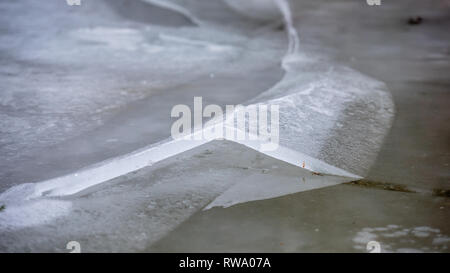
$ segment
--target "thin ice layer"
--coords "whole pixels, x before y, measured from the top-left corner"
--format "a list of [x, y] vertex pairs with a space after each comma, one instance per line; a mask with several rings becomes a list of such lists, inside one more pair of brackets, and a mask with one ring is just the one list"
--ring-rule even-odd
[[[337, 166], [358, 173], [364, 173], [370, 162], [375, 156], [383, 135], [389, 127], [390, 118], [392, 114], [390, 99], [383, 90], [381, 84], [354, 71], [339, 66], [324, 58], [313, 56], [306, 52], [292, 52], [297, 46], [290, 46], [289, 62], [284, 62], [287, 73], [284, 79], [275, 87], [250, 102], [280, 104], [280, 145], [280, 149], [270, 156], [292, 163], [298, 169], [304, 160], [299, 156], [297, 163], [295, 156], [304, 154], [317, 163], [321, 157], [327, 163], [333, 158], [332, 166], [320, 164], [315, 166], [326, 166], [325, 169], [309, 168], [326, 173]], [[80, 39], [96, 46], [106, 46], [112, 53], [119, 51], [118, 60], [125, 60], [129, 53], [137, 51], [136, 57], [144, 53], [159, 52], [158, 45], [167, 42], [168, 49], [172, 46], [177, 49], [167, 53], [167, 58], [180, 49], [185, 54], [197, 52], [199, 48], [212, 54], [211, 64], [225, 55], [237, 45], [250, 46], [248, 53], [260, 56], [265, 56], [255, 46], [266, 39], [260, 40], [256, 38], [249, 40], [244, 37], [219, 31], [212, 26], [200, 30], [170, 30], [164, 29], [164, 33], [156, 36], [153, 28], [146, 29], [145, 35], [132, 29], [103, 28], [81, 29], [70, 33], [68, 39]], [[20, 203], [23, 197], [41, 198], [48, 195], [68, 195], [80, 192], [98, 184], [155, 163], [147, 159], [157, 156], [161, 160], [176, 155], [176, 153], [166, 153], [154, 146], [149, 150], [145, 150], [118, 158], [114, 158], [103, 164], [96, 165], [81, 172], [69, 175], [73, 180], [64, 177], [38, 184], [33, 195], [16, 196]], [[262, 185], [255, 183], [261, 177], [255, 176], [247, 183], [233, 185], [229, 184], [217, 192], [206, 186], [202, 192], [206, 195], [200, 197], [201, 203], [205, 204], [217, 197], [212, 205], [221, 206], [274, 197], [317, 187], [300, 187], [295, 182], [282, 186], [267, 182], [261, 191], [255, 190]], [[328, 186], [355, 179], [355, 175], [347, 178], [329, 178], [321, 183], [316, 183], [318, 187]], [[361, 148], [369, 147], [367, 154], [357, 160], [352, 159], [358, 151], [348, 149], [352, 144]], [[176, 186], [163, 187], [167, 195], [185, 190], [181, 183]], [[161, 66], [168, 65], [168, 74], [179, 65], [176, 58], [172, 62], [160, 62]], [[188, 183], [195, 188], [201, 184], [197, 177], [189, 177]], [[162, 222], [173, 220], [169, 212], [158, 218]], [[68, 40], [56, 40], [52, 49], [56, 50]], [[179, 56], [178, 60], [189, 68], [195, 60], [183, 60]], [[345, 131], [348, 135], [336, 133], [341, 120]], [[67, 61], [65, 52], [54, 52], [61, 59]], [[104, 169], [105, 165], [111, 167], [118, 172], [112, 174]], [[240, 73], [246, 69], [246, 65], [234, 67]], [[107, 55], [98, 54], [99, 60], [108, 61]], [[185, 151], [194, 147], [183, 146], [178, 152]], [[137, 156], [148, 155], [139, 159], [139, 164], [134, 164]], [[294, 156], [286, 157], [287, 151], [294, 151]], [[236, 173], [230, 173], [231, 180], [236, 180]], [[125, 194], [125, 189], [118, 188], [119, 194]], [[172, 225], [166, 225], [161, 230], [171, 229]], [[350, 111], [355, 105], [359, 105], [355, 111]], [[306, 161], [305, 165], [310, 167], [312, 162]], [[353, 163], [349, 164], [347, 158], [351, 158]], [[102, 228], [107, 222], [99, 223]], [[352, 127], [355, 121], [358, 128]], [[167, 197], [159, 191], [161, 197]], [[272, 181], [279, 181], [274, 176]], [[255, 60], [254, 66], [260, 64]], [[222, 195], [225, 188], [229, 189]], [[98, 56], [93, 53], [90, 57]], [[208, 62], [202, 58], [201, 62]], [[9, 222], [4, 219], [3, 224]]]
[[[95, 252], [142, 251], [165, 235], [193, 214], [206, 206], [217, 197], [218, 199], [212, 206], [222, 203], [230, 205], [253, 200], [272, 198], [285, 194], [339, 184], [344, 178], [315, 175], [307, 171], [264, 155], [244, 146], [230, 142], [219, 142], [215, 141], [205, 145], [132, 173], [113, 180], [99, 188], [94, 188], [66, 198], [42, 198], [30, 200], [14, 200], [13, 191], [9, 197], [5, 212], [11, 207], [16, 215], [0, 214], [0, 250], [9, 252], [18, 251], [27, 251], [34, 252], [41, 251], [64, 252], [67, 242], [75, 240], [81, 243], [83, 252]], [[40, 222], [35, 221], [36, 217], [28, 218], [33, 210], [39, 213]], [[243, 184], [242, 192], [233, 192], [233, 185]], [[41, 210], [44, 205], [48, 205], [49, 210]], [[260, 187], [259, 181], [266, 187]], [[224, 200], [228, 196], [233, 198]]]
[[[108, 1], [89, 1], [78, 7], [70, 7], [63, 1], [52, 0], [41, 3], [34, 1], [1, 2], [2, 14], [0, 20], [5, 27], [0, 36], [0, 57], [4, 63], [0, 69], [0, 148], [0, 169], [1, 191], [22, 182], [33, 182], [53, 177], [33, 177], [31, 173], [23, 178], [17, 173], [26, 172], [16, 166], [33, 166], [39, 174], [40, 164], [53, 164], [48, 162], [40, 162], [39, 155], [54, 152], [54, 146], [91, 132], [103, 126], [109, 119], [125, 109], [131, 103], [177, 89], [178, 97], [183, 97], [183, 86], [201, 79], [210, 79], [224, 75], [236, 76], [237, 72], [259, 73], [261, 69], [277, 66], [277, 61], [283, 53], [284, 42], [266, 38], [251, 39], [239, 33], [217, 31], [213, 28], [188, 25], [175, 28], [159, 24], [145, 24], [127, 20], [115, 12]], [[148, 109], [147, 116], [166, 116], [170, 127], [170, 108], [180, 102], [174, 99], [172, 104], [167, 100], [167, 109]], [[144, 146], [170, 137], [170, 130], [166, 130], [162, 138], [155, 139], [150, 136]], [[242, 92], [229, 99], [239, 104], [246, 95]], [[121, 135], [103, 139], [116, 146]], [[222, 98], [222, 94], [213, 94], [214, 90], [208, 90], [211, 98]], [[77, 153], [69, 150], [66, 156], [70, 165], [70, 155]], [[77, 170], [69, 167], [66, 173]], [[192, 99], [181, 101], [187, 105]], [[129, 130], [122, 134], [133, 134]], [[121, 154], [133, 151], [135, 147]], [[104, 156], [97, 161], [109, 158]], [[165, 20], [170, 22], [170, 15]]]

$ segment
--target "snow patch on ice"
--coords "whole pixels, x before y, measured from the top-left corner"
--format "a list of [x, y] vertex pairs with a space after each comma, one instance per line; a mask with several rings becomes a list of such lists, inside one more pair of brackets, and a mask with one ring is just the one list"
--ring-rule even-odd
[[409, 228], [391, 224], [384, 227], [364, 228], [355, 235], [353, 242], [355, 243], [354, 248], [360, 250], [370, 241], [374, 240], [380, 243], [382, 252], [395, 252], [400, 253], [411, 252], [415, 253], [426, 252], [446, 252], [447, 249], [450, 242], [450, 238], [442, 233], [440, 229], [425, 226], [411, 227]]

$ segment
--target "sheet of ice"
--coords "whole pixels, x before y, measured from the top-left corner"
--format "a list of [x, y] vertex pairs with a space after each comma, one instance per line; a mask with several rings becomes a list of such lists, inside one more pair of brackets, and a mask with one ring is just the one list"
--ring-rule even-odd
[[337, 177], [320, 175], [309, 173], [298, 177], [298, 179], [286, 178], [281, 176], [277, 178], [276, 177], [264, 175], [264, 171], [260, 174], [254, 175], [235, 184], [220, 195], [204, 208], [206, 210], [215, 207], [229, 207], [237, 204], [260, 200], [270, 199], [295, 193], [326, 187], [333, 186], [353, 180], [346, 177]]
[[[282, 63], [287, 72], [282, 81], [246, 104], [268, 103], [280, 105], [280, 148], [268, 155], [288, 163], [301, 171], [302, 162], [311, 171], [337, 175], [342, 177], [316, 177], [311, 173], [313, 185], [297, 185], [298, 177], [293, 175], [285, 181], [277, 176], [265, 181], [256, 175], [243, 183], [221, 183], [218, 187], [206, 185], [201, 175], [182, 180], [186, 185], [179, 183], [164, 185], [164, 180], [155, 180], [157, 188], [150, 187], [148, 193], [163, 199], [175, 195], [174, 201], [186, 194], [186, 187], [190, 186], [199, 191], [196, 204], [183, 213], [183, 219], [213, 200], [210, 206], [226, 206], [308, 190], [354, 180], [365, 174], [374, 158], [389, 127], [393, 113], [392, 101], [383, 84], [346, 67], [339, 66], [326, 57], [309, 52], [298, 46], [298, 37], [286, 9], [287, 2], [281, 1], [286, 19], [290, 41], [287, 56]], [[278, 50], [267, 36], [250, 37], [250, 31], [256, 27], [244, 19], [240, 19], [227, 26], [221, 26], [225, 18], [216, 15], [222, 13], [220, 1], [176, 1], [170, 2], [184, 7], [197, 18], [206, 23], [195, 29], [170, 29], [154, 26], [138, 29], [113, 26], [89, 28], [79, 27], [56, 37], [41, 37], [22, 49], [21, 58], [43, 61], [51, 56], [61, 62], [79, 66], [95, 59], [95, 65], [120, 65], [116, 75], [121, 79], [136, 78], [136, 73], [151, 73], [159, 75], [152, 87], [165, 87], [188, 81], [205, 74], [219, 63], [226, 64], [225, 71], [243, 71], [277, 55]], [[20, 214], [21, 205], [52, 197], [72, 195], [115, 178], [125, 180], [125, 175], [205, 144], [206, 142], [173, 141], [169, 139], [138, 151], [100, 163], [69, 175], [31, 185], [32, 193], [13, 188], [0, 196], [0, 200], [5, 202], [8, 210], [18, 210]], [[161, 208], [156, 214], [157, 223], [163, 223], [154, 229], [155, 234], [166, 232], [180, 222], [179, 214]], [[127, 190], [118, 186], [117, 190], [126, 204], [114, 203], [115, 208], [128, 213], [141, 205], [133, 202]], [[83, 199], [78, 199], [89, 217], [115, 199], [106, 196], [104, 201], [91, 199], [93, 204], [83, 204]], [[56, 225], [67, 225], [69, 218], [49, 210], [43, 219], [58, 219]], [[75, 42], [86, 45], [93, 50], [84, 51], [71, 47]], [[251, 62], [235, 62], [246, 54], [254, 57]], [[98, 224], [98, 235], [110, 222], [104, 221]], [[86, 228], [69, 231], [79, 234], [87, 234]], [[95, 73], [96, 77], [104, 80], [111, 75]], [[23, 228], [26, 218], [22, 217], [16, 226]], [[127, 228], [125, 223], [123, 232], [118, 236], [125, 241], [130, 238], [121, 237]], [[80, 89], [93, 91], [88, 83]], [[46, 47], [36, 46], [43, 42], [39, 39], [46, 39]], [[232, 181], [236, 181], [236, 173], [229, 172]], [[258, 151], [252, 143], [241, 143]], [[57, 207], [64, 207], [60, 211], [67, 212], [67, 208], [58, 203]], [[11, 194], [18, 203], [8, 201]], [[110, 194], [101, 190], [96, 195]], [[119, 221], [110, 214], [110, 221]], [[86, 101], [92, 101], [92, 96], [86, 96]], [[132, 180], [125, 188], [133, 187]], [[59, 98], [67, 100], [65, 93]], [[30, 220], [29, 225], [37, 223]], [[107, 108], [110, 102], [104, 102]], [[62, 109], [68, 105], [62, 103]], [[209, 162], [204, 168], [210, 168]], [[176, 176], [177, 170], [171, 170]], [[230, 160], [237, 159], [230, 155]]]
[[[81, 243], [83, 252], [95, 252], [142, 251], [165, 235], [216, 198], [221, 198], [235, 184], [244, 184], [247, 195], [256, 199], [270, 198], [289, 193], [342, 183], [343, 178], [337, 177], [316, 175], [297, 167], [264, 155], [256, 151], [235, 143], [214, 141], [132, 173], [120, 177], [102, 185], [98, 188], [93, 188], [65, 198], [47, 197], [29, 200], [17, 200], [22, 207], [30, 204], [30, 208], [35, 208], [34, 202], [56, 201], [69, 206], [63, 215], [50, 214], [54, 209], [47, 211], [37, 211], [42, 219], [39, 225], [34, 225], [27, 220], [28, 214], [17, 209], [13, 200], [18, 196], [10, 194], [11, 199], [6, 205], [6, 210], [13, 208], [15, 220], [2, 219], [0, 238], [0, 250], [9, 252], [18, 251], [40, 251], [63, 252], [68, 241], [76, 240]], [[262, 182], [266, 187], [254, 183], [255, 179]], [[254, 187], [258, 187], [260, 192], [256, 191]], [[62, 208], [56, 212], [63, 212]]]
[[[280, 104], [280, 139], [281, 146], [300, 152], [361, 176], [365, 175], [373, 162], [386, 134], [390, 128], [394, 114], [394, 104], [385, 84], [362, 74], [352, 69], [335, 64], [328, 58], [311, 54], [305, 48], [301, 46], [299, 36], [294, 26], [289, 2], [285, 0], [277, 0], [272, 3], [278, 6], [284, 18], [289, 40], [287, 52], [283, 60], [283, 66], [286, 71], [285, 78], [273, 88], [265, 92], [249, 103]], [[171, 0], [182, 5], [188, 5], [198, 17], [203, 15], [203, 7], [188, 0]], [[241, 9], [258, 8], [258, 4], [247, 2]], [[265, 2], [260, 5], [269, 8], [270, 4]]]
[[[153, 96], [212, 74], [223, 75], [234, 75], [238, 70], [252, 73], [275, 62], [282, 53], [284, 41], [277, 41], [271, 37], [251, 38], [240, 33], [218, 31], [210, 27], [194, 27], [190, 25], [176, 28], [154, 24], [148, 25], [125, 20], [114, 12], [107, 1], [89, 1], [78, 7], [68, 7], [64, 1], [52, 0], [39, 3], [35, 1], [0, 2], [2, 9], [1, 23], [7, 27], [0, 36], [1, 57], [3, 64], [0, 69], [0, 90], [0, 129], [0, 168], [2, 184], [17, 185], [14, 174], [9, 174], [12, 168], [53, 146], [101, 127], [105, 122], [132, 102]], [[32, 178], [26, 182], [34, 182], [39, 179]], [[170, 137], [169, 130], [164, 137]], [[268, 35], [277, 34], [273, 30]], [[169, 107], [164, 113], [170, 113]]]

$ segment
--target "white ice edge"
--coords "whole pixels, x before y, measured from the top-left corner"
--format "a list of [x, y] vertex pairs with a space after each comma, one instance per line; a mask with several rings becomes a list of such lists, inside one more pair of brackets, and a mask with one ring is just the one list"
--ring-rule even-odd
[[[200, 146], [214, 140], [223, 140], [223, 138], [211, 139], [206, 140], [203, 136], [204, 131], [209, 130], [219, 122], [223, 124], [223, 119], [212, 119], [205, 128], [196, 131], [192, 134], [176, 140], [168, 140], [164, 143], [96, 164], [78, 172], [46, 181], [36, 183], [35, 192], [31, 198], [46, 196], [65, 196], [74, 194], [91, 187], [146, 167], [163, 160], [176, 155]], [[307, 170], [320, 173], [351, 178], [356, 180], [363, 178], [361, 177], [331, 165], [307, 155], [279, 145], [274, 151], [263, 151], [259, 148], [266, 144], [271, 144], [262, 137], [254, 136], [249, 137], [247, 140], [238, 140], [230, 138], [224, 139], [238, 143], [274, 158], [296, 166], [302, 165]], [[277, 0], [276, 3], [280, 10], [283, 14], [288, 30], [289, 45], [287, 53], [283, 59], [283, 68], [288, 72], [289, 70], [286, 64], [290, 59], [298, 53], [299, 36], [296, 30], [293, 26], [289, 5], [285, 0]], [[188, 17], [194, 22], [200, 25], [202, 23], [187, 10], [181, 6], [169, 1], [153, 0], [146, 0], [147, 2], [179, 12]], [[225, 120], [225, 128], [235, 130], [239, 130], [236, 128], [231, 128]]]
[[[208, 140], [187, 140], [184, 138], [166, 142], [156, 146], [134, 152], [99, 163], [93, 166], [77, 172], [68, 175], [45, 181], [36, 183], [35, 194], [31, 197], [48, 196], [62, 196], [74, 194], [91, 187], [110, 180], [146, 167], [163, 160], [199, 146], [209, 142]], [[202, 132], [200, 130], [191, 135], [192, 137]]]
[[[270, 144], [270, 142], [261, 140], [234, 140], [234, 142], [238, 143], [255, 150], [260, 152], [271, 157], [288, 163], [292, 165], [301, 167], [312, 172], [315, 172], [323, 174], [330, 175], [345, 177], [357, 179], [362, 179], [362, 177], [326, 163], [325, 162], [307, 155], [280, 145], [278, 147], [276, 150], [261, 151], [260, 146], [263, 144]], [[301, 166], [304, 161], [305, 167]]]
[[[224, 140], [223, 138], [203, 139], [203, 131], [209, 130], [218, 124], [214, 124], [206, 127], [182, 138], [169, 141], [153, 147], [133, 152], [127, 155], [111, 159], [71, 174], [41, 182], [36, 183], [34, 194], [28, 198], [31, 199], [46, 196], [51, 197], [72, 195], [89, 188], [113, 179], [152, 165], [163, 160], [177, 155], [215, 140]], [[226, 137], [225, 141], [230, 141], [238, 143], [274, 158], [299, 167], [304, 162], [305, 164], [304, 169], [314, 172], [331, 175], [346, 177], [354, 179], [361, 179], [361, 177], [304, 154], [279, 145], [274, 151], [263, 151], [259, 148], [265, 144], [270, 144], [270, 142], [260, 137], [255, 136], [248, 138], [256, 140], [238, 140]], [[223, 127], [238, 130], [228, 126]]]

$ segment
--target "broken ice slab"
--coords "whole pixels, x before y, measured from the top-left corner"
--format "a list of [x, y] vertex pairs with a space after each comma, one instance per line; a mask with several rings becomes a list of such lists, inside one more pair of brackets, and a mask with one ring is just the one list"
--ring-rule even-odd
[[[345, 182], [347, 178], [317, 175], [287, 163], [277, 160], [235, 143], [214, 141], [167, 159], [141, 170], [118, 178], [68, 197], [60, 198], [45, 198], [23, 200], [18, 192], [10, 191], [2, 194], [1, 201], [6, 204], [6, 208], [0, 215], [0, 251], [64, 251], [65, 244], [75, 238], [83, 245], [84, 252], [99, 251], [141, 251], [166, 234], [192, 215], [212, 202], [213, 206], [227, 206], [244, 202], [277, 197], [282, 195], [334, 185]], [[31, 215], [39, 215], [40, 221], [36, 221]], [[53, 232], [56, 227], [58, 232]]]
[[[28, 229], [31, 233], [57, 221], [62, 227], [72, 222], [64, 214], [87, 216], [87, 222], [105, 210], [126, 211], [119, 223], [127, 233], [136, 221], [125, 218], [143, 203], [142, 186], [149, 187], [149, 194], [154, 193], [154, 198], [177, 203], [192, 186], [200, 201], [195, 205], [184, 204], [194, 211], [200, 209], [213, 200], [212, 206], [225, 206], [333, 185], [354, 179], [359, 176], [331, 177], [323, 174], [335, 170], [364, 174], [377, 152], [383, 137], [389, 127], [393, 111], [389, 95], [385, 92], [383, 84], [337, 64], [325, 58], [302, 51], [284, 63], [287, 73], [284, 79], [276, 86], [250, 102], [241, 101], [237, 103], [271, 103], [280, 105], [280, 149], [269, 155], [286, 162], [281, 163], [301, 173], [303, 165], [312, 170], [320, 170], [322, 174], [308, 173], [302, 177], [315, 183], [304, 185], [295, 184], [298, 177], [285, 168], [268, 179], [264, 175], [271, 176], [271, 170], [265, 169], [244, 177], [233, 169], [228, 182], [203, 189], [210, 171], [200, 172], [210, 167], [211, 162], [199, 161], [203, 166], [182, 162], [187, 167], [195, 165], [189, 172], [181, 173], [176, 169], [165, 169], [161, 173], [176, 176], [176, 180], [168, 181], [160, 177], [144, 185], [133, 179], [133, 172], [152, 164], [158, 165], [160, 160], [175, 160], [179, 153], [200, 146], [192, 144], [172, 147], [168, 153], [160, 142], [146, 149], [100, 163], [62, 177], [36, 184], [21, 185], [6, 191], [0, 198], [7, 204], [0, 223], [10, 233], [16, 228]], [[60, 93], [51, 80], [41, 77], [48, 86], [36, 91], [41, 99], [45, 93], [48, 99], [24, 101], [39, 106], [69, 108], [65, 103], [75, 101], [76, 112], [89, 113], [91, 109], [98, 109], [96, 103], [86, 104], [83, 100], [92, 101], [94, 93], [97, 102], [107, 107], [118, 107], [117, 100], [109, 93], [95, 92], [111, 86], [112, 93], [118, 96], [116, 82], [110, 81], [112, 72], [129, 87], [135, 80], [146, 78], [152, 70], [158, 81], [159, 92], [164, 92], [178, 80], [185, 84], [207, 74], [220, 63], [224, 66], [222, 72], [234, 75], [264, 67], [279, 59], [280, 45], [272, 32], [262, 37], [251, 37], [220, 28], [212, 24], [195, 28], [168, 29], [155, 27], [105, 25], [97, 27], [74, 27], [57, 35], [37, 39], [14, 52], [13, 56], [42, 63], [82, 66], [87, 61], [96, 62], [89, 69], [70, 76], [65, 85], [85, 93], [81, 96], [76, 92]], [[191, 214], [182, 212], [182, 218], [159, 206], [155, 214], [163, 225], [152, 229], [151, 237], [170, 228]], [[122, 198], [108, 198], [109, 190], [98, 184], [115, 179], [122, 182], [119, 188], [112, 186]], [[117, 216], [109, 213], [106, 219], [97, 223], [101, 234]], [[136, 240], [145, 241], [148, 234], [131, 232]], [[92, 206], [85, 202], [87, 196], [103, 196], [106, 198], [91, 199]], [[28, 135], [21, 135], [22, 143], [33, 144]], [[27, 216], [37, 212], [41, 215], [38, 222]], [[76, 226], [81, 235], [90, 233], [85, 227]], [[133, 92], [125, 92], [123, 106]], [[97, 71], [97, 67], [108, 67], [108, 73]], [[66, 99], [72, 93], [77, 93], [77, 100]], [[242, 149], [250, 155], [256, 152], [238, 145]], [[136, 199], [126, 199], [135, 189]], [[83, 209], [77, 210], [73, 205], [78, 202]], [[85, 120], [75, 113], [76, 120]], [[81, 88], [73, 83], [85, 83]], [[185, 71], [196, 72], [186, 76]], [[230, 155], [229, 160], [234, 161], [236, 157]], [[76, 105], [89, 107], [78, 109]], [[114, 100], [113, 106], [107, 98]], [[325, 169], [314, 169], [325, 165]], [[199, 67], [205, 69], [200, 71], [194, 68]], [[60, 94], [60, 101], [54, 98]], [[253, 148], [250, 143], [242, 143]], [[182, 74], [187, 77], [174, 77]], [[228, 158], [222, 155], [221, 160]], [[100, 187], [100, 191], [92, 192]]]
[[[278, 148], [274, 151], [264, 151], [257, 148], [262, 139], [240, 141], [229, 139], [245, 145], [273, 157], [297, 166], [305, 167], [311, 171], [357, 179], [366, 173], [374, 159], [390, 126], [394, 110], [391, 98], [385, 89], [384, 84], [361, 74], [353, 70], [305, 55], [298, 55], [295, 62], [290, 63], [290, 67], [285, 77], [276, 86], [262, 94], [252, 101], [258, 104], [275, 104], [279, 106], [280, 112]], [[205, 144], [209, 140], [168, 140], [135, 152], [97, 164], [69, 175], [36, 184], [36, 193], [31, 197], [67, 195], [76, 193], [87, 188], [139, 169], [182, 152]], [[256, 125], [248, 121], [245, 130], [249, 130]], [[194, 134], [203, 134], [201, 129]]]
[[[353, 177], [364, 174], [375, 157], [383, 138], [389, 127], [393, 111], [390, 96], [384, 90], [383, 84], [344, 67], [340, 66], [325, 58], [300, 50], [283, 64], [288, 73], [276, 86], [250, 102], [253, 103], [279, 104], [280, 108], [280, 149], [268, 155], [298, 166], [305, 165], [307, 169], [324, 173]], [[62, 60], [70, 64], [80, 64], [89, 59], [93, 59], [99, 64], [110, 63], [112, 54], [116, 57], [112, 62], [121, 62], [120, 71], [128, 71], [131, 65], [142, 64], [134, 70], [147, 71], [147, 61], [152, 61], [151, 68], [156, 71], [165, 88], [173, 84], [160, 74], [164, 71], [171, 75], [180, 74], [180, 56], [195, 56], [200, 54], [202, 58], [182, 59], [183, 69], [199, 66], [204, 67], [216, 66], [219, 60], [229, 64], [245, 50], [253, 57], [248, 61], [228, 66], [223, 70], [231, 74], [268, 64], [260, 61], [261, 56], [278, 56], [279, 51], [272, 48], [272, 44], [267, 37], [262, 37], [257, 44], [244, 35], [232, 34], [212, 24], [193, 29], [164, 29], [154, 26], [146, 28], [119, 28], [115, 27], [75, 28], [55, 38], [45, 40], [47, 46], [27, 47], [19, 51], [23, 58], [34, 58], [41, 61], [50, 60], [57, 62]], [[160, 148], [158, 143], [142, 150], [87, 167], [80, 171], [37, 184], [34, 197], [53, 195], [69, 195], [133, 171], [176, 154], [177, 143], [167, 140]], [[181, 152], [205, 143], [205, 142], [182, 144]], [[89, 50], [80, 50], [69, 46], [78, 42]], [[188, 7], [194, 9], [206, 7], [189, 1]], [[168, 143], [172, 144], [170, 153], [161, 152], [166, 148]], [[43, 37], [33, 41], [34, 46], [41, 45]], [[182, 81], [190, 81], [196, 75], [190, 75]], [[149, 47], [157, 47], [156, 51], [148, 51]], [[205, 59], [205, 50], [212, 55]], [[90, 90], [89, 86], [84, 86], [82, 90]], [[243, 144], [253, 148], [250, 143]], [[214, 3], [209, 8], [217, 7]], [[100, 55], [98, 48], [103, 48]]]

